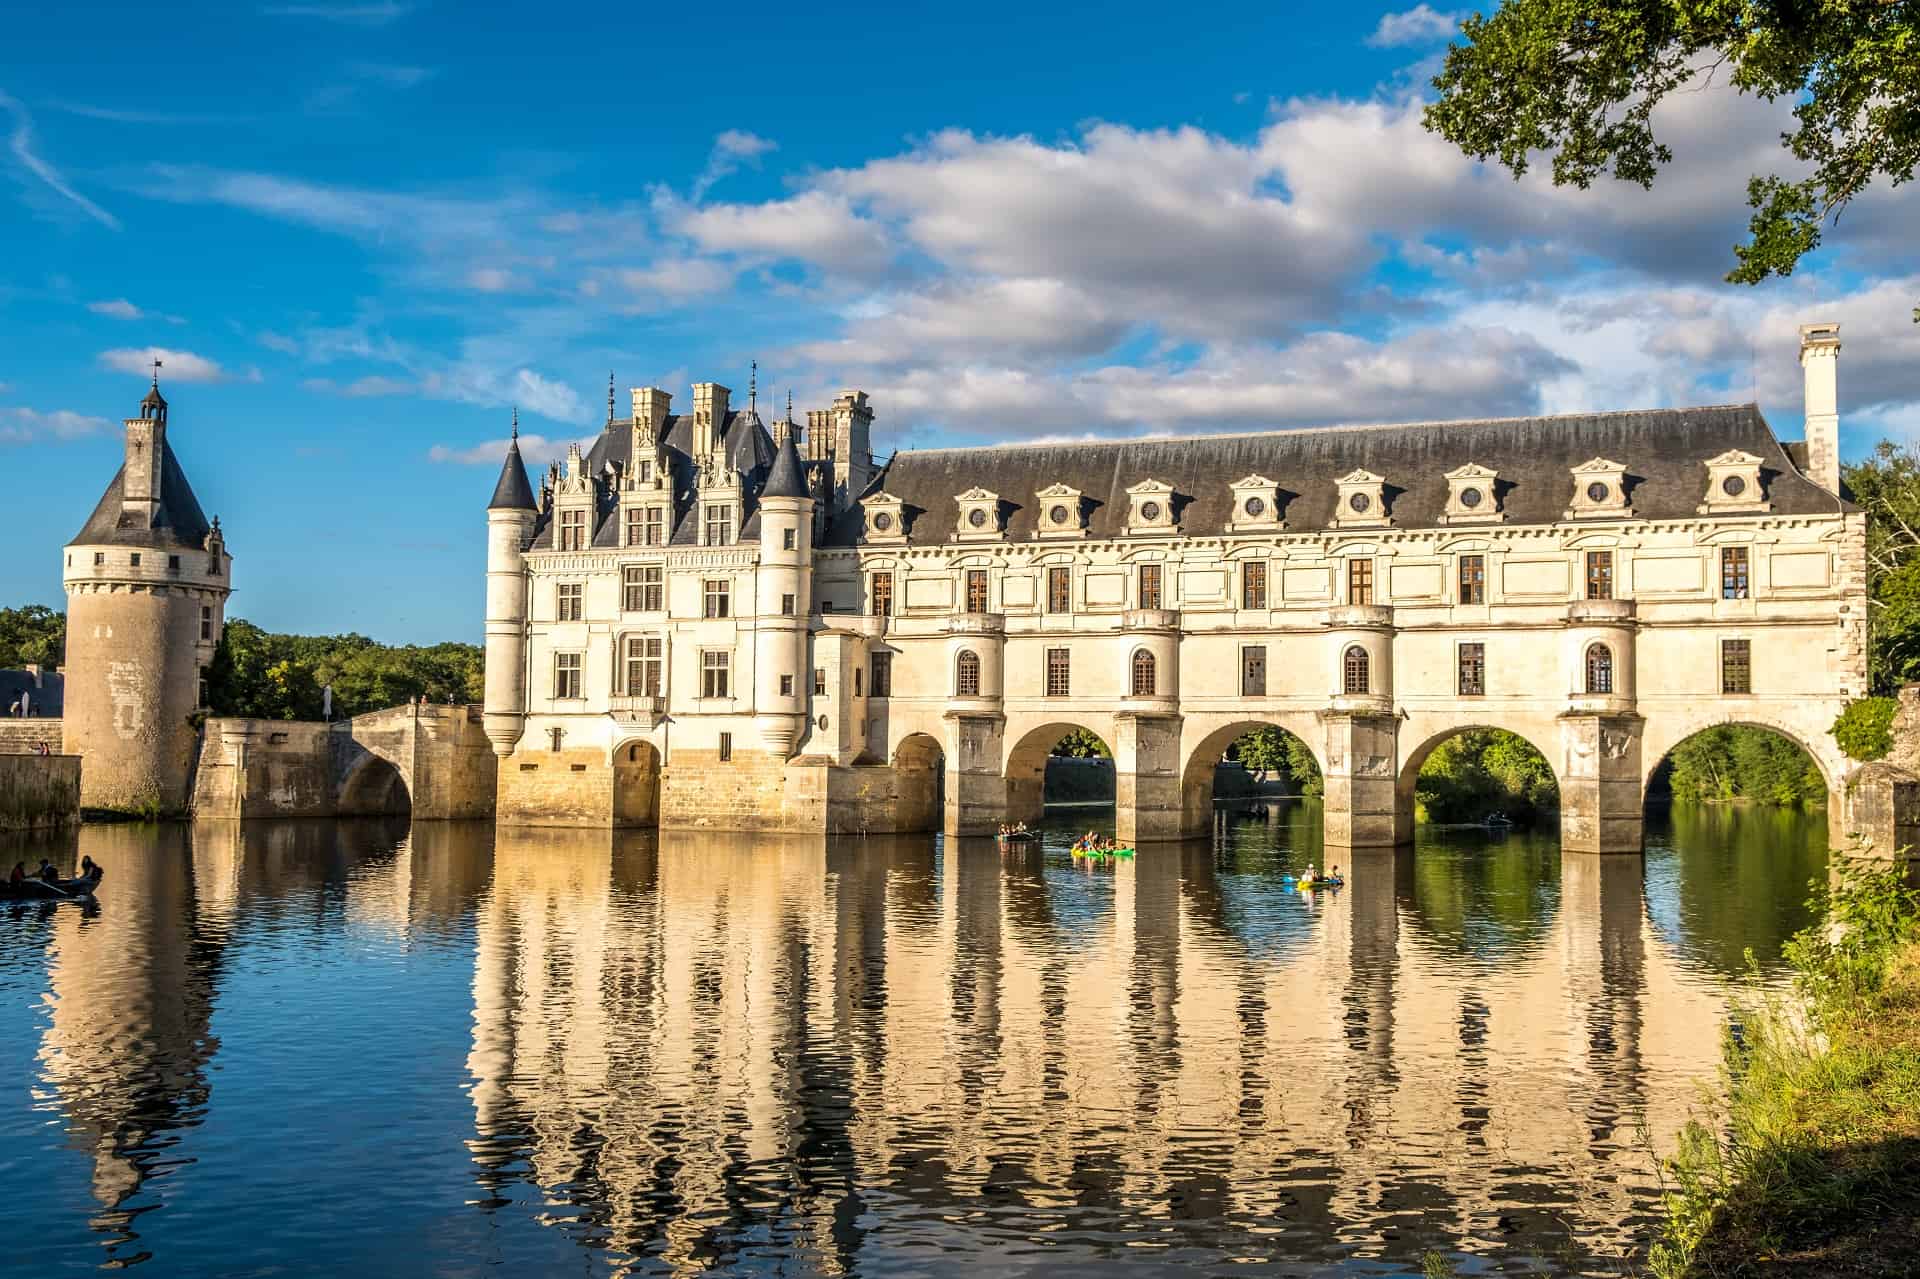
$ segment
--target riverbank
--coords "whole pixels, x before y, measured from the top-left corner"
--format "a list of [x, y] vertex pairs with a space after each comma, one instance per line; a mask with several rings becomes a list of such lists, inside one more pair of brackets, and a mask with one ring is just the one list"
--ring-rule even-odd
[[1790, 940], [1784, 952], [1794, 969], [1797, 1001], [1761, 997], [1737, 1016], [1727, 1043], [1725, 1108], [1707, 1125], [1691, 1124], [1666, 1169], [1672, 1180], [1665, 1240], [1654, 1249], [1652, 1271], [1662, 1279], [1696, 1279], [1701, 1276], [1906, 1276], [1920, 1271], [1920, 894], [1904, 885], [1896, 871], [1848, 868], [1835, 889], [1824, 895], [1825, 920]]

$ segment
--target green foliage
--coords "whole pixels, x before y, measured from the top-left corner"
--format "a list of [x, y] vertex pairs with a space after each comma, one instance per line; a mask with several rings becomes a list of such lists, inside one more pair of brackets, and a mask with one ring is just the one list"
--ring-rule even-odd
[[1729, 1272], [1789, 1253], [1799, 1254], [1797, 1273], [1857, 1273], [1856, 1261], [1889, 1262], [1878, 1232], [1920, 1211], [1913, 1166], [1920, 1157], [1920, 899], [1898, 867], [1843, 858], [1831, 889], [1814, 882], [1819, 919], [1783, 947], [1802, 1002], [1792, 1006], [1754, 985], [1736, 1009], [1736, 1027], [1726, 1036], [1725, 1110], [1710, 1123], [1690, 1122], [1664, 1168], [1669, 1177], [1664, 1238], [1653, 1247], [1650, 1269], [1662, 1279]]
[[1498, 811], [1523, 824], [1558, 808], [1557, 784], [1550, 765], [1531, 744], [1514, 733], [1492, 728], [1475, 728], [1456, 734], [1435, 747], [1422, 767], [1416, 782], [1415, 799], [1426, 820], [1443, 823], [1474, 822]]
[[1467, 17], [1434, 85], [1442, 96], [1426, 110], [1426, 125], [1478, 159], [1493, 158], [1519, 178], [1538, 152], [1551, 153], [1554, 184], [1587, 188], [1602, 174], [1648, 187], [1673, 154], [1653, 133], [1653, 111], [1670, 93], [1723, 76], [1742, 94], [1793, 101], [1797, 127], [1782, 138], [1796, 178], [1760, 175], [1749, 182], [1750, 227], [1729, 280], [1751, 284], [1790, 272], [1820, 242], [1822, 226], [1878, 179], [1897, 186], [1911, 179], [1920, 156], [1920, 9], [1902, 0], [1829, 0], [1801, 5], [1707, 0], [1507, 0], [1488, 15]]
[[294, 636], [267, 632], [239, 618], [228, 621], [208, 675], [210, 704], [217, 714], [267, 719], [317, 720], [322, 717], [324, 686], [333, 684], [333, 715], [338, 718], [384, 709], [424, 695], [432, 702], [476, 702], [484, 690], [484, 659], [480, 647], [461, 643], [390, 647], [356, 634], [336, 636]]
[[1276, 773], [1291, 779], [1303, 796], [1318, 797], [1324, 793], [1324, 782], [1318, 765], [1307, 745], [1298, 736], [1273, 726], [1263, 726], [1237, 739], [1229, 748], [1228, 755], [1251, 771]]
[[36, 664], [50, 668], [64, 664], [65, 615], [41, 605], [28, 605], [20, 608], [0, 608], [0, 669], [17, 669], [28, 664]]
[[1890, 693], [1900, 685], [1920, 678], [1920, 554], [1920, 455], [1914, 448], [1883, 441], [1868, 458], [1843, 468], [1843, 478], [1855, 501], [1865, 511], [1869, 606], [1870, 672], [1875, 692]]
[[1050, 753], [1055, 756], [1074, 758], [1111, 758], [1111, 751], [1098, 736], [1085, 729], [1074, 729], [1064, 736], [1054, 747]]
[[1734, 725], [1708, 729], [1683, 740], [1668, 756], [1668, 779], [1675, 802], [1712, 802], [1738, 799], [1786, 807], [1812, 807], [1826, 802], [1826, 785], [1810, 756], [1789, 739], [1764, 729]]
[[1892, 723], [1898, 708], [1898, 699], [1886, 697], [1869, 697], [1852, 700], [1836, 719], [1830, 731], [1844, 754], [1855, 761], [1870, 761], [1884, 758], [1893, 748]]

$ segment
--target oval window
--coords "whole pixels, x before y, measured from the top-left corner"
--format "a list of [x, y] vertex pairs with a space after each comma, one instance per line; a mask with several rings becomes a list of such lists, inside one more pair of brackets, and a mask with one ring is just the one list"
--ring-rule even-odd
[[1607, 484], [1595, 482], [1589, 485], [1586, 491], [1589, 501], [1596, 503], [1606, 502], [1609, 498], [1611, 490]]
[[1068, 511], [1064, 505], [1054, 505], [1049, 512], [1049, 520], [1056, 525], [1065, 525], [1068, 520]]
[[975, 508], [968, 513], [968, 524], [975, 529], [985, 527], [987, 520], [986, 511], [982, 508]]
[[1353, 493], [1349, 499], [1349, 505], [1352, 510], [1358, 513], [1366, 512], [1371, 506], [1371, 497], [1364, 493]]
[[817, 720], [817, 725], [820, 730], [825, 731], [829, 725], [829, 721], [827, 715], [820, 715]]
[[1461, 491], [1459, 500], [1461, 505], [1469, 509], [1477, 508], [1483, 500], [1483, 494], [1478, 488], [1468, 487]]
[[1746, 482], [1743, 477], [1736, 475], [1729, 475], [1723, 480], [1721, 486], [1724, 493], [1731, 497], [1737, 497], [1743, 493], [1746, 487]]
[[1257, 519], [1263, 515], [1266, 509], [1266, 505], [1263, 499], [1257, 496], [1248, 498], [1244, 504], [1244, 511], [1248, 517]]
[[1157, 521], [1161, 514], [1161, 508], [1157, 502], [1146, 502], [1141, 507], [1141, 515], [1143, 519], [1150, 522]]
[[893, 519], [890, 513], [880, 512], [873, 516], [873, 528], [884, 533], [892, 527]]

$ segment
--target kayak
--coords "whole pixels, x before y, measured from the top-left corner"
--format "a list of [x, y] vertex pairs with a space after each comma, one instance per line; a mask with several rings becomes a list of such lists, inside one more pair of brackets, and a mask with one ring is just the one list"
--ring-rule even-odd
[[1076, 848], [1072, 850], [1072, 855], [1077, 858], [1083, 858], [1094, 860], [1117, 858], [1122, 859], [1132, 859], [1135, 855], [1135, 850], [1131, 848], [1121, 848], [1109, 850], [1089, 850]]
[[1040, 843], [1041, 837], [1037, 832], [1029, 831], [1017, 831], [998, 835], [997, 839], [999, 846], [1003, 849], [1018, 845]]
[[84, 901], [92, 899], [97, 881], [84, 878], [58, 880], [52, 883], [36, 879], [26, 879], [17, 884], [0, 882], [0, 900]]
[[1324, 877], [1315, 878], [1303, 877], [1296, 881], [1299, 888], [1304, 891], [1326, 888], [1339, 888], [1344, 886], [1344, 878]]

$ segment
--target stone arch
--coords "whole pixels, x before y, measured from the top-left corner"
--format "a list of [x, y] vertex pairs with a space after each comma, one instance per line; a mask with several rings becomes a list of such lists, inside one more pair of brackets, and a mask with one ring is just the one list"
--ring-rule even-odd
[[1564, 789], [1563, 770], [1557, 762], [1560, 754], [1557, 744], [1536, 726], [1492, 722], [1488, 719], [1468, 718], [1458, 722], [1449, 722], [1434, 728], [1411, 749], [1404, 750], [1395, 785], [1396, 830], [1403, 841], [1411, 842], [1415, 819], [1415, 796], [1419, 774], [1434, 751], [1443, 743], [1468, 731], [1494, 729], [1510, 733], [1524, 741], [1542, 758], [1554, 779], [1556, 793]]
[[1012, 820], [1036, 821], [1041, 817], [1045, 802], [1047, 761], [1053, 749], [1062, 738], [1075, 731], [1085, 731], [1097, 737], [1107, 747], [1110, 757], [1114, 752], [1115, 734], [1075, 720], [1047, 718], [1016, 732], [1010, 724], [1007, 735], [1008, 747], [1002, 772], [1005, 780], [1007, 815]]
[[412, 796], [399, 767], [392, 761], [372, 752], [365, 752], [352, 766], [340, 783], [335, 809], [339, 816], [378, 816], [411, 814]]
[[1189, 836], [1204, 836], [1212, 830], [1214, 809], [1214, 771], [1231, 745], [1251, 731], [1262, 728], [1276, 728], [1301, 741], [1324, 776], [1326, 765], [1322, 744], [1316, 743], [1313, 734], [1300, 731], [1305, 725], [1283, 723], [1274, 718], [1236, 718], [1212, 727], [1185, 753], [1181, 774], [1181, 830]]
[[914, 732], [902, 738], [893, 751], [891, 765], [896, 791], [896, 808], [893, 828], [897, 833], [933, 831], [940, 828], [944, 794], [945, 750], [937, 737], [925, 732]]
[[619, 741], [610, 752], [612, 779], [612, 825], [619, 827], [652, 827], [658, 825], [662, 757], [657, 746], [645, 738], [630, 738]]
[[1677, 746], [1702, 732], [1721, 727], [1743, 727], [1759, 729], [1778, 735], [1797, 746], [1811, 758], [1828, 790], [1830, 799], [1844, 784], [1847, 766], [1829, 734], [1823, 732], [1810, 741], [1803, 727], [1793, 726], [1781, 718], [1750, 707], [1725, 711], [1650, 721], [1645, 734], [1642, 759], [1642, 789]]

